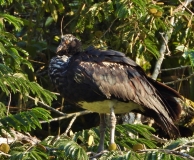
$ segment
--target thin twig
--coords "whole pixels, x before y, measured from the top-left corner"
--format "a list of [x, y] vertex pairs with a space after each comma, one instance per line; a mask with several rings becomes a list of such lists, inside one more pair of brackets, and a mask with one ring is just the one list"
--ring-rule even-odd
[[70, 129], [77, 117], [76, 113], [70, 122], [64, 134], [61, 135], [67, 135], [67, 133], [68, 133]]
[[182, 66], [173, 68], [163, 69], [159, 70], [163, 72], [164, 71], [170, 71], [174, 70], [183, 69], [189, 67], [191, 67], [191, 65], [187, 65], [189, 66]]
[[[76, 15], [67, 23], [66, 24], [63, 28], [63, 29], [67, 27], [70, 23], [78, 17], [81, 18], [80, 15], [81, 15], [80, 12], [81, 12], [84, 7], [85, 9], [85, 5], [87, 4], [83, 3], [74, 15]], [[88, 13], [87, 11], [86, 15]]]
[[[179, 84], [177, 91], [179, 93], [181, 88], [182, 82], [182, 80]], [[185, 70], [185, 69], [184, 67], [183, 72], [181, 78], [182, 79], [183, 79]]]
[[161, 138], [153, 134], [152, 134], [150, 138], [152, 138], [150, 139], [158, 142], [162, 144], [167, 143], [169, 141], [167, 139]]
[[117, 19], [116, 17], [112, 22], [108, 28], [103, 34], [101, 37], [94, 41], [98, 41], [103, 38], [108, 31], [110, 31], [111, 28], [114, 23]]
[[181, 3], [172, 13], [172, 15], [180, 10], [184, 10], [182, 9], [187, 6], [189, 2], [190, 4], [192, 0], [185, 0], [184, 2], [178, 1]]
[[9, 101], [7, 107], [7, 111], [6, 115], [8, 116], [10, 107], [11, 99], [11, 93], [9, 93]]
[[170, 84], [173, 84], [184, 80], [188, 80], [190, 78], [194, 76], [194, 73], [184, 78], [175, 80], [176, 81], [174, 81], [163, 83], [168, 85]]
[[61, 95], [57, 92], [50, 92], [56, 95], [60, 96]]
[[185, 2], [184, 3], [179, 0], [180, 4], [181, 2], [182, 7], [183, 7], [189, 12], [192, 14], [193, 17], [194, 13], [187, 7], [188, 3], [190, 3], [194, 0], [188, 0]]
[[162, 36], [163, 41], [166, 46], [167, 53], [164, 55], [170, 55], [171, 51], [169, 50], [168, 43], [163, 35], [165, 34], [160, 32], [161, 38]]
[[29, 59], [30, 62], [32, 62], [45, 65], [45, 63], [43, 62], [33, 60]]
[[[46, 108], [60, 115], [65, 116], [66, 114], [57, 110], [53, 108], [41, 101], [37, 101], [39, 103], [41, 104]], [[32, 96], [27, 95], [28, 98], [32, 100], [36, 101], [35, 99], [36, 98], [30, 97]]]
[[24, 154], [28, 152], [31, 148], [32, 148], [37, 144], [35, 144], [31, 145], [28, 149], [27, 147], [27, 150], [25, 150]]
[[10, 154], [3, 153], [5, 152], [0, 151], [0, 155], [4, 155], [8, 157], [12, 157], [11, 156]]
[[192, 144], [191, 145], [194, 143], [194, 140], [190, 140], [184, 144], [177, 147], [171, 150], [173, 150], [174, 151], [182, 149], [186, 147], [193, 148], [194, 146], [189, 146], [188, 144]]
[[72, 21], [76, 19], [77, 16], [73, 17], [63, 28], [66, 28]]
[[111, 28], [114, 23], [117, 19], [116, 17], [111, 23], [109, 27], [99, 39], [100, 39], [105, 36], [105, 34], [109, 31], [110, 31]]
[[40, 121], [40, 123], [46, 123], [60, 120], [65, 119], [72, 117], [76, 115], [77, 117], [80, 116], [85, 115], [90, 113], [94, 113], [93, 112], [86, 110], [82, 111], [69, 114], [66, 114], [63, 116], [51, 119], [52, 120], [44, 121]]
[[146, 149], [137, 151], [139, 153], [153, 151], [158, 151], [163, 152], [168, 154], [172, 154], [181, 156], [191, 160], [194, 160], [194, 157], [193, 157], [190, 155], [189, 154], [180, 152], [167, 149]]
[[104, 150], [99, 153], [89, 152], [88, 151], [87, 155], [93, 154], [95, 155], [89, 158], [91, 159], [99, 157], [105, 153], [110, 152], [108, 150]]
[[61, 38], [63, 35], [63, 33], [62, 28], [63, 30], [62, 25], [63, 25], [62, 22], [63, 24], [64, 14], [61, 21]]

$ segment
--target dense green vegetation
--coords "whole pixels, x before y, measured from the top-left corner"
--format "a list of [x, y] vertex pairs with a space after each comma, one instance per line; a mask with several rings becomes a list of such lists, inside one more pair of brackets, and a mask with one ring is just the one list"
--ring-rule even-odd
[[[99, 159], [181, 159], [194, 159], [193, 118], [193, 111], [194, 106], [190, 100], [189, 106], [185, 105], [188, 118], [183, 118], [177, 123], [183, 127], [187, 127], [191, 133], [189, 138], [182, 137], [176, 140], [166, 140], [158, 138], [154, 136], [154, 129], [145, 125], [136, 125], [126, 124], [117, 126], [116, 139], [118, 146], [118, 150], [114, 152], [106, 152], [99, 156], [95, 155], [99, 140], [98, 128], [90, 128], [90, 125], [86, 123], [88, 129], [84, 130], [80, 127], [74, 128], [78, 132], [74, 133], [66, 126], [73, 127], [73, 123], [77, 116], [88, 113], [86, 112], [80, 112], [76, 115], [63, 113], [65, 107], [63, 99], [59, 96], [49, 80], [47, 70], [50, 59], [55, 55], [55, 50], [60, 41], [61, 31], [65, 34], [72, 33], [81, 39], [83, 44], [83, 49], [91, 45], [101, 48], [109, 47], [115, 50], [121, 51], [141, 65], [150, 76], [163, 82], [167, 82], [179, 92], [189, 99], [194, 100], [194, 83], [192, 66], [194, 66], [194, 2], [190, 0], [181, 1], [177, 0], [168, 1], [134, 0], [109, 0], [105, 1], [101, 0], [43, 0], [0, 0], [0, 7], [0, 105], [0, 132], [1, 138], [4, 138], [17, 135], [12, 129], [25, 133], [28, 132], [33, 135], [40, 136], [38, 143], [27, 142], [20, 139], [10, 142], [8, 146], [4, 144], [0, 144], [0, 159], [22, 160], [25, 159], [35, 160], [48, 159], [88, 159], [93, 156]], [[65, 119], [72, 117], [71, 124], [67, 119], [64, 122], [55, 120], [56, 116]], [[50, 121], [57, 121], [57, 128], [51, 124], [45, 125], [44, 121]], [[63, 135], [59, 131], [62, 126], [66, 127]], [[141, 151], [136, 151], [135, 146], [140, 144]], [[46, 130], [49, 130], [46, 135], [38, 135]], [[107, 130], [106, 143], [107, 147], [109, 133]], [[129, 132], [139, 136], [129, 136]], [[43, 125], [39, 124], [41, 119]]]

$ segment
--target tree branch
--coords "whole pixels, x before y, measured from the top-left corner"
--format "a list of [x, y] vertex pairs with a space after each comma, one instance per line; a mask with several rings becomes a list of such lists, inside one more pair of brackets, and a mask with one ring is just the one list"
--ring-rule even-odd
[[34, 101], [36, 101], [41, 104], [47, 109], [52, 111], [60, 115], [65, 116], [66, 114], [55, 109], [44, 103], [45, 102], [34, 100], [36, 99], [28, 95], [27, 96], [28, 98]]
[[[162, 37], [163, 39], [163, 40], [159, 53], [160, 51], [160, 56], [157, 62], [156, 63], [153, 74], [152, 73], [152, 77], [155, 81], [157, 79], [159, 72], [160, 74], [160, 69], [165, 56], [165, 53], [168, 48], [168, 44], [167, 46], [169, 39], [169, 38], [172, 34], [173, 32], [173, 28], [175, 21], [175, 17], [173, 17], [175, 16], [171, 17], [170, 21], [171, 27], [167, 33], [164, 33], [166, 34]], [[185, 2], [182, 2], [184, 3], [180, 5], [175, 9], [173, 13], [175, 13], [175, 11], [176, 9], [176, 12], [180, 10], [184, 11], [187, 6], [188, 5], [193, 1], [191, 0], [185, 0]]]
[[0, 155], [5, 155], [3, 156], [11, 157], [11, 155], [9, 154], [3, 153], [5, 152], [0, 151]]
[[189, 12], [192, 14], [193, 17], [194, 13], [187, 7], [188, 3], [190, 3], [194, 0], [186, 0], [184, 3], [179, 0], [180, 4], [181, 2], [182, 7], [183, 7]]
[[9, 93], [9, 102], [8, 102], [6, 115], [8, 116], [10, 107], [11, 101], [11, 93]]
[[184, 78], [175, 80], [176, 81], [166, 82], [165, 84], [167, 85], [176, 83], [184, 80], [188, 80], [190, 78], [194, 76], [194, 73]]
[[164, 71], [169, 71], [183, 69], [189, 67], [191, 67], [191, 65], [186, 65], [188, 66], [182, 66], [173, 68], [163, 69], [159, 70], [163, 72]]
[[152, 75], [152, 79], [156, 80], [160, 72], [160, 69], [165, 56], [165, 52], [167, 47], [166, 46], [167, 42], [168, 44], [168, 36], [166, 33], [165, 36], [163, 39], [163, 44], [161, 45], [160, 52], [160, 56], [156, 63], [153, 74]]
[[93, 112], [86, 110], [82, 111], [69, 114], [66, 114], [63, 116], [51, 119], [52, 120], [44, 121], [40, 121], [40, 123], [46, 123], [54, 121], [56, 121], [69, 118], [74, 116], [78, 117], [79, 116], [85, 115], [90, 113], [94, 113]]
[[170, 154], [178, 155], [191, 160], [194, 160], [194, 157], [193, 157], [190, 155], [189, 154], [176, 151], [167, 149], [143, 149], [145, 150], [136, 151], [139, 153], [153, 151], [157, 151], [165, 153]]
[[68, 133], [70, 129], [77, 117], [77, 115], [76, 113], [70, 122], [65, 132], [66, 133], [61, 134], [63, 135], [67, 135], [67, 133]]

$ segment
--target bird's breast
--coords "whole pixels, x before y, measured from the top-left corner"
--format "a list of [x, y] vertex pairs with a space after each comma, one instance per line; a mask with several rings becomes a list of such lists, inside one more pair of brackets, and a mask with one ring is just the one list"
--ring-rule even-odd
[[78, 105], [85, 109], [95, 112], [100, 113], [110, 113], [110, 108], [112, 107], [114, 108], [114, 112], [117, 114], [125, 113], [129, 112], [133, 110], [142, 110], [142, 107], [135, 103], [130, 101], [128, 102], [124, 102], [116, 100], [105, 100], [101, 101], [89, 102], [83, 101], [79, 102]]

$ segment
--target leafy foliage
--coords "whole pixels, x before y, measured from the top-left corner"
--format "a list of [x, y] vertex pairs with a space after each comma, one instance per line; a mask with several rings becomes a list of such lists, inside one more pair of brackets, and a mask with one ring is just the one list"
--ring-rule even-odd
[[[32, 82], [29, 81], [27, 76], [22, 73], [21, 66], [23, 65], [27, 65], [29, 69], [33, 70], [33, 68], [31, 64], [26, 58], [30, 55], [25, 51], [14, 44], [17, 42], [17, 38], [12, 34], [4, 31], [5, 29], [5, 25], [2, 20], [2, 26], [0, 41], [0, 58], [2, 62], [0, 66], [1, 71], [0, 72], [1, 79], [0, 82], [0, 87], [2, 91], [6, 93], [6, 95], [10, 94], [11, 92], [16, 93], [16, 92], [20, 92], [24, 97], [31, 92], [35, 95], [37, 95], [37, 98], [40, 98], [40, 100], [46, 103], [51, 104], [51, 99], [56, 98], [55, 95], [45, 90], [36, 83]], [[15, 17], [11, 15], [1, 13], [0, 16], [2, 19], [14, 25], [16, 31], [20, 29], [21, 29], [22, 21], [18, 18]], [[19, 54], [24, 54], [22, 55]]]
[[11, 155], [10, 160], [30, 160], [28, 159], [35, 160], [39, 160], [48, 159], [49, 157], [37, 146], [32, 147], [30, 144], [27, 144], [23, 145], [15, 143], [15, 144], [12, 145], [13, 148], [11, 152], [12, 153], [12, 157]]
[[79, 157], [80, 160], [85, 160], [89, 159], [86, 153], [82, 147], [73, 141], [66, 140], [62, 139], [58, 140], [54, 145], [56, 148], [57, 146], [57, 152], [53, 154], [56, 157], [64, 157], [68, 159], [75, 159]]
[[31, 131], [31, 129], [36, 129], [36, 127], [42, 128], [39, 122], [40, 119], [44, 120], [48, 121], [47, 120], [51, 118], [51, 117], [48, 111], [42, 108], [40, 108], [36, 107], [29, 111], [23, 112], [13, 115], [8, 116], [0, 119], [0, 134], [4, 134], [2, 132], [3, 130], [11, 134], [10, 130], [11, 128], [15, 128], [17, 130], [27, 132], [27, 131]]
[[[64, 33], [72, 33], [82, 39], [83, 49], [92, 44], [98, 47], [109, 47], [123, 52], [128, 56], [136, 60], [149, 74], [154, 62], [160, 55], [161, 44], [163, 33], [169, 33], [169, 38], [168, 45], [171, 55], [167, 55], [162, 68], [171, 67], [176, 67], [182, 65], [194, 65], [193, 55], [194, 31], [193, 2], [188, 5], [188, 9], [179, 9], [180, 0], [166, 1], [132, 0], [110, 0], [106, 1], [80, 0], [67, 1], [57, 0], [52, 1], [46, 0], [42, 1], [38, 0], [2, 0], [0, 3], [1, 7], [0, 12], [0, 80], [1, 100], [0, 105], [1, 109], [0, 114], [0, 129], [8, 131], [12, 128], [23, 131], [30, 131], [41, 127], [39, 119], [47, 120], [51, 118], [48, 111], [38, 108], [30, 109], [37, 105], [38, 101], [51, 105], [52, 100], [57, 97], [48, 90], [56, 91], [52, 87], [48, 79], [47, 68], [50, 58], [53, 56], [60, 39], [61, 20], [64, 15], [64, 21], [62, 24], [62, 29]], [[188, 158], [193, 155], [193, 137], [189, 138], [182, 138], [169, 142], [163, 146], [154, 141], [150, 140], [153, 129], [144, 125], [118, 125], [116, 129], [116, 142], [120, 150], [113, 152], [107, 152], [101, 155], [98, 159], [178, 159]], [[96, 152], [99, 140], [99, 132], [98, 128], [94, 128], [75, 133], [72, 137], [63, 136], [58, 139], [52, 136], [47, 138], [39, 144], [35, 145], [18, 142], [11, 143], [10, 159], [79, 159], [89, 159], [88, 152]], [[142, 151], [133, 151], [133, 146], [137, 144], [142, 144], [149, 148]], [[31, 110], [13, 115], [8, 112], [10, 107], [15, 107], [19, 111], [31, 109]], [[106, 134], [105, 145], [108, 149], [109, 130]], [[141, 138], [131, 138], [128, 133], [136, 134]], [[6, 155], [1, 155], [0, 159], [9, 159]], [[175, 18], [175, 24], [171, 24], [171, 17]], [[92, 145], [89, 142], [89, 137], [93, 137]]]
[[30, 82], [30, 81], [26, 79], [25, 75], [24, 75], [20, 73], [16, 73], [13, 75], [8, 75], [6, 74], [1, 77], [0, 86], [3, 92], [5, 92], [8, 96], [10, 92], [17, 93], [15, 92], [20, 92], [24, 97], [30, 93], [31, 92], [35, 95], [37, 95], [37, 99], [38, 98], [42, 101], [46, 103], [51, 104], [51, 102], [54, 96], [54, 94], [52, 94], [48, 91], [43, 89], [40, 85], [34, 82]]
[[[136, 160], [137, 159], [142, 159], [149, 160], [151, 159], [156, 160], [160, 159], [171, 160], [184, 160], [186, 156], [188, 159], [192, 151], [192, 146], [194, 142], [193, 136], [188, 139], [184, 138], [175, 140], [169, 142], [163, 146], [159, 147], [155, 147], [156, 142], [150, 140], [150, 136], [148, 140], [148, 135], [151, 136], [149, 129], [154, 130], [143, 125], [125, 125], [118, 125], [116, 129], [121, 128], [117, 132], [116, 140], [119, 150], [113, 151], [107, 151], [103, 153], [100, 157], [95, 155], [91, 155], [97, 148], [99, 140], [99, 130], [95, 128], [90, 129], [81, 131], [76, 133], [72, 136], [68, 137], [63, 135], [59, 137], [50, 136], [38, 144], [34, 145], [30, 144], [22, 144], [15, 141], [11, 146], [11, 155], [10, 159], [12, 160], [19, 159], [17, 160], [30, 159], [34, 159], [40, 160], [45, 158], [56, 159], [67, 159], [71, 160], [76, 159], [82, 159], [86, 160], [90, 158], [95, 157], [100, 160], [104, 160], [107, 159], [111, 160], [130, 159]], [[151, 147], [147, 145], [143, 150], [139, 150], [135, 151], [130, 146], [140, 142], [138, 138], [133, 139], [128, 135], [129, 131], [133, 131], [137, 135], [141, 136], [143, 132], [147, 135], [146, 138], [142, 138], [145, 142], [152, 143]], [[88, 144], [89, 136], [94, 136], [94, 142], [90, 145]], [[118, 134], [125, 134], [126, 137], [121, 143]], [[121, 147], [123, 143], [128, 144], [128, 148], [125, 144], [125, 148]], [[109, 135], [109, 130], [106, 133], [106, 139]], [[129, 143], [128, 139], [134, 140]], [[183, 149], [187, 146], [187, 150]], [[107, 138], [105, 143], [108, 143]]]
[[[149, 131], [154, 131], [154, 129], [145, 125], [139, 125], [128, 124], [124, 125], [117, 125], [116, 130], [116, 143], [119, 145], [118, 148], [123, 149], [127, 149], [131, 150], [132, 149], [134, 144], [141, 143], [145, 144], [147, 147], [152, 148], [156, 147], [154, 143], [153, 142], [149, 140], [151, 136], [151, 132]], [[94, 129], [86, 130], [81, 131], [77, 133], [73, 136], [73, 140], [76, 141], [80, 140], [87, 149], [88, 150], [95, 152], [99, 143], [99, 130], [95, 128]], [[109, 136], [110, 134], [109, 129], [106, 133], [105, 138], [105, 142], [106, 146], [104, 147], [108, 148], [109, 142]], [[89, 137], [91, 136], [95, 137], [92, 145], [88, 145]], [[142, 138], [135, 138], [133, 137], [137, 137], [137, 135], [144, 137]], [[129, 134], [131, 133], [134, 135], [130, 137]]]
[[192, 48], [191, 50], [185, 51], [184, 50], [183, 56], [185, 59], [189, 59], [191, 65], [194, 66], [194, 51]]
[[[41, 128], [39, 120], [46, 120], [51, 119], [50, 112], [42, 108], [34, 108], [28, 111], [19, 113], [12, 115], [7, 111], [5, 109], [5, 105], [8, 104], [7, 108], [9, 108], [12, 101], [14, 101], [14, 98], [12, 99], [11, 95], [17, 96], [19, 94], [20, 98], [18, 101], [18, 106], [24, 108], [29, 101], [29, 95], [34, 96], [42, 102], [51, 105], [52, 100], [57, 97], [54, 94], [47, 90], [42, 88], [37, 82], [29, 80], [26, 71], [34, 72], [34, 69], [32, 65], [29, 60], [29, 53], [24, 49], [18, 46], [17, 44], [19, 40], [15, 33], [21, 30], [24, 23], [22, 19], [10, 14], [5, 12], [0, 14], [0, 50], [0, 82], [1, 98], [2, 102], [0, 102], [1, 109], [0, 130], [0, 134], [3, 136], [5, 132], [12, 135], [11, 128], [21, 131], [27, 132], [37, 128], [37, 127]], [[43, 154], [37, 150], [31, 150], [28, 153], [24, 148], [27, 149], [25, 144], [23, 150], [23, 154], [16, 154], [16, 159], [32, 159], [45, 159], [45, 154]], [[8, 5], [14, 2], [12, 1], [1, 1], [1, 5]], [[5, 103], [8, 96], [9, 98], [9, 102]], [[37, 100], [33, 105], [37, 105]], [[19, 102], [22, 101], [22, 103]]]

